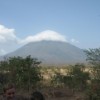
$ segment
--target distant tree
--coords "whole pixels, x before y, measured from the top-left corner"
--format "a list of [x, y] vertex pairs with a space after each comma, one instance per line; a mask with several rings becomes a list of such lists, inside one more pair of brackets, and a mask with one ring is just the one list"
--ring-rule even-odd
[[94, 49], [84, 50], [85, 54], [86, 54], [87, 58], [86, 60], [91, 64], [95, 66], [96, 66], [100, 65], [100, 48], [98, 48]]
[[63, 76], [60, 72], [56, 72], [54, 76], [52, 78], [51, 83], [55, 86], [61, 86], [63, 82]]
[[66, 71], [66, 75], [62, 75], [59, 71], [59, 73], [55, 73], [54, 77], [53, 77], [51, 82], [55, 84], [56, 86], [63, 85], [69, 87], [70, 89], [77, 90], [75, 89], [79, 90], [82, 89], [83, 90], [84, 89], [85, 91], [87, 84], [87, 80], [89, 80], [90, 79], [89, 74], [89, 73], [84, 71], [85, 69], [85, 65], [81, 64], [78, 64], [70, 66], [70, 69], [68, 70], [70, 70], [68, 74]]
[[89, 80], [90, 79], [89, 74], [89, 73], [84, 71], [85, 67], [83, 64], [77, 64], [71, 67], [72, 68], [70, 74], [71, 77], [72, 75], [72, 80], [73, 88], [78, 89], [82, 89], [82, 90], [86, 88], [87, 84], [87, 80]]

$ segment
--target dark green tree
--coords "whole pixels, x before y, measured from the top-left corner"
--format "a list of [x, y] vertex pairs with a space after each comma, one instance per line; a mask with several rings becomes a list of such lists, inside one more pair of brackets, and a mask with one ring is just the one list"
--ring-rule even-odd
[[8, 59], [0, 62], [0, 68], [4, 74], [5, 76], [5, 71], [7, 75], [8, 73], [7, 81], [10, 82], [15, 83], [18, 88], [22, 88], [30, 90], [29, 89], [29, 88], [36, 85], [38, 81], [39, 82], [41, 79], [40, 68], [39, 66], [41, 62], [39, 61], [37, 61], [39, 60], [35, 58], [31, 58], [31, 56], [28, 56], [24, 58], [17, 56], [19, 57], [11, 57]]

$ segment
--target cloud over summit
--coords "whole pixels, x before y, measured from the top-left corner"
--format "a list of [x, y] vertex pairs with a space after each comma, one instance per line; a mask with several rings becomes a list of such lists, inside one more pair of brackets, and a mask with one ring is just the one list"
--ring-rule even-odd
[[49, 30], [45, 30], [47, 31], [44, 31], [32, 36], [29, 36], [20, 42], [23, 43], [33, 42], [45, 40], [58, 41], [67, 42], [66, 37], [62, 35], [61, 35], [58, 33], [54, 31]]
[[[46, 30], [42, 32], [38, 33], [34, 35], [27, 36], [26, 38], [22, 39], [21, 38], [16, 36], [16, 34], [15, 29], [11, 28], [8, 28], [2, 25], [0, 25], [0, 44], [20, 44], [21, 45], [26, 44], [30, 42], [35, 42], [45, 40], [51, 41], [55, 41], [68, 42], [68, 41], [65, 36], [57, 32], [50, 30]], [[77, 43], [79, 42], [74, 39], [71, 39], [71, 42], [74, 43], [76, 42]]]
[[42, 32], [38, 33], [34, 35], [30, 35], [25, 38], [23, 38], [23, 39], [17, 36], [14, 28], [8, 28], [3, 25], [0, 25], [0, 55], [2, 55], [10, 52], [13, 51], [18, 48], [21, 47], [21, 46], [26, 44], [30, 42], [35, 42], [44, 40], [51, 41], [58, 41], [65, 42], [78, 43], [78, 41], [74, 39], [68, 40], [67, 37], [57, 32], [50, 30], [46, 30]]

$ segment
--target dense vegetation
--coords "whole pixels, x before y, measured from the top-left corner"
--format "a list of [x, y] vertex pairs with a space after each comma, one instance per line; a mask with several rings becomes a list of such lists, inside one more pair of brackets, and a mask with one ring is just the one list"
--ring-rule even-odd
[[84, 91], [86, 95], [86, 99], [89, 100], [100, 100], [100, 62], [100, 48], [97, 49], [93, 49], [85, 50], [85, 52], [87, 56], [87, 60], [89, 63], [89, 65], [79, 64], [72, 65], [68, 65], [64, 67], [46, 67], [40, 66], [41, 62], [34, 58], [31, 58], [31, 56], [27, 56], [26, 58], [18, 57], [13, 57], [3, 60], [5, 61], [0, 61], [0, 90], [2, 90], [3, 85], [9, 83], [9, 82], [14, 83], [17, 87], [17, 89], [23, 89], [29, 91], [30, 91], [30, 89], [38, 87], [38, 88], [49, 87], [67, 87], [72, 90], [74, 94], [77, 91]]
[[32, 87], [34, 83], [34, 87], [42, 78], [39, 70], [40, 69], [39, 65], [41, 62], [36, 59], [31, 58], [31, 56], [27, 56], [26, 58], [18, 57], [12, 57], [8, 59], [4, 59], [6, 60], [0, 62], [0, 83], [1, 87], [5, 84], [10, 83], [14, 83], [17, 87], [19, 89], [27, 89], [25, 90], [32, 88]]

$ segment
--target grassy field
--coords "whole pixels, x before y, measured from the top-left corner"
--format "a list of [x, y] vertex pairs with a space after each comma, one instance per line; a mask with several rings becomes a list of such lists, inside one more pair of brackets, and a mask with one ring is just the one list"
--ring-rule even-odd
[[[72, 66], [68, 65], [69, 66], [62, 66], [60, 67], [56, 66], [52, 66], [46, 67], [48, 66], [42, 67], [40, 69], [41, 74], [43, 78], [43, 79], [39, 84], [36, 89], [34, 86], [31, 90], [30, 88], [30, 91], [22, 91], [24, 90], [17, 91], [18, 96], [19, 95], [22, 95], [26, 97], [26, 98], [29, 97], [32, 92], [37, 90], [41, 92], [44, 96], [46, 99], [47, 100], [52, 100], [50, 99], [55, 100], [86, 100], [86, 95], [85, 91], [81, 90], [76, 90], [74, 91], [73, 89], [63, 85], [64, 84], [57, 85], [56, 83], [56, 87], [54, 84], [51, 84], [51, 81], [53, 77], [57, 75], [57, 73], [60, 73], [60, 75], [64, 75], [67, 76], [70, 71]], [[85, 67], [84, 72], [89, 72], [90, 75], [91, 73], [91, 67], [89, 66], [87, 67]]]
[[[33, 92], [32, 91], [33, 91], [37, 90], [41, 92], [44, 96], [46, 99], [47, 100], [52, 100], [50, 99], [55, 100], [84, 100], [86, 99], [86, 95], [84, 91], [80, 90], [81, 91], [75, 91], [74, 93], [73, 89], [68, 88], [67, 86], [63, 86], [63, 85], [55, 87], [50, 84], [51, 81], [53, 76], [57, 74], [55, 73], [60, 73], [62, 75], [67, 75], [69, 72], [70, 66], [65, 66], [67, 67], [63, 66], [65, 67], [42, 67], [40, 71], [41, 71], [42, 76], [43, 76], [42, 84], [40, 87], [40, 83], [38, 87], [39, 88], [36, 88], [32, 90], [31, 91], [31, 92], [30, 92], [26, 94], [23, 95], [28, 96]], [[86, 72], [91, 72], [89, 67], [88, 67], [83, 70]]]

